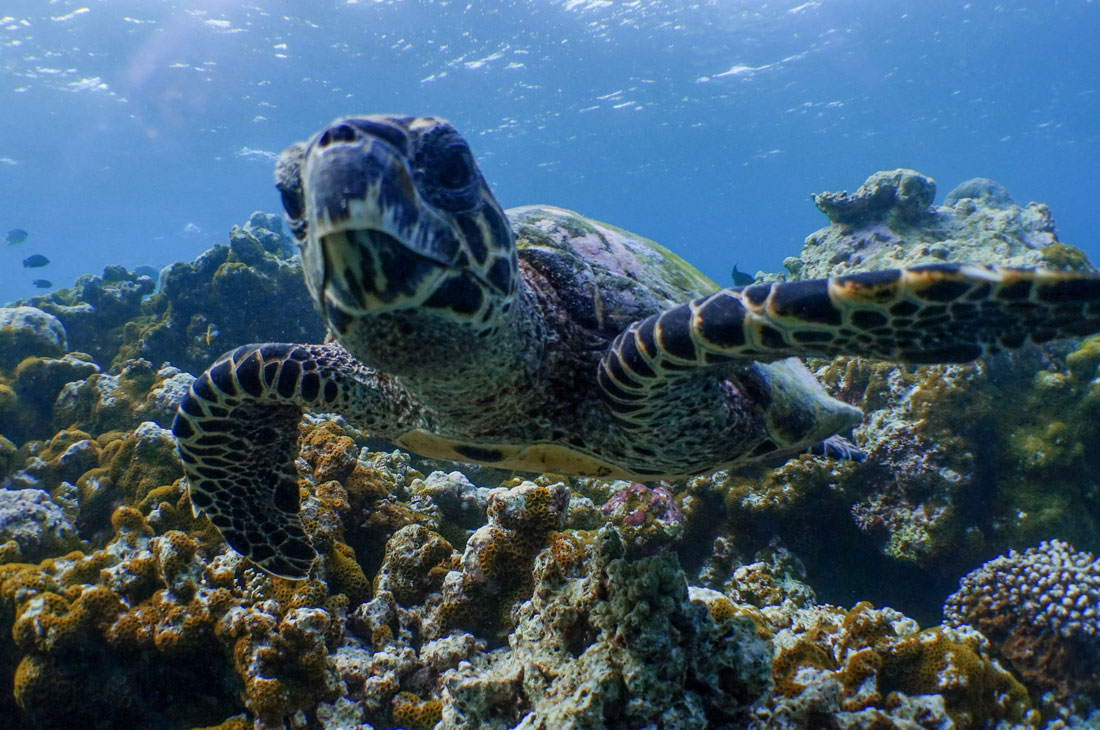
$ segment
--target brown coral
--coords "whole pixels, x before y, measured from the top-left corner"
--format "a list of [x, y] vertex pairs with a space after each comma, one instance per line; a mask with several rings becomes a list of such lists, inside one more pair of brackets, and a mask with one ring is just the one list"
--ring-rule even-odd
[[1093, 691], [1100, 676], [1100, 562], [1091, 553], [1075, 551], [1067, 542], [1051, 539], [1023, 552], [1012, 551], [987, 562], [961, 579], [959, 590], [948, 598], [944, 607], [945, 622], [954, 625], [970, 624], [987, 636], [1029, 685], [1039, 690], [1053, 690], [1056, 697], [1064, 698], [1074, 693]]
[[437, 699], [422, 700], [411, 692], [400, 692], [394, 697], [392, 714], [395, 725], [410, 730], [430, 730], [442, 719], [442, 703]]
[[864, 723], [887, 722], [893, 712], [922, 696], [940, 696], [946, 716], [940, 719], [960, 728], [982, 727], [992, 721], [1002, 720], [1031, 725], [1038, 721], [1038, 713], [1032, 709], [1026, 689], [991, 658], [980, 634], [941, 627], [920, 631], [914, 622], [889, 609], [876, 609], [864, 602], [846, 612], [824, 606], [796, 611], [791, 626], [777, 631], [773, 673], [776, 688], [763, 716], [786, 717], [811, 710], [823, 692], [835, 693], [836, 705], [831, 711], [858, 714]]
[[492, 490], [488, 496], [487, 511], [489, 521], [469, 538], [461, 562], [461, 571], [451, 571], [444, 580], [442, 602], [438, 604], [438, 616], [429, 625], [433, 637], [457, 627], [467, 628], [481, 634], [493, 634], [497, 627], [508, 625], [508, 615], [514, 602], [528, 597], [533, 586], [532, 567], [535, 556], [547, 543], [553, 531], [561, 528], [567, 517], [570, 489], [562, 482], [550, 483], [523, 482], [517, 486]]

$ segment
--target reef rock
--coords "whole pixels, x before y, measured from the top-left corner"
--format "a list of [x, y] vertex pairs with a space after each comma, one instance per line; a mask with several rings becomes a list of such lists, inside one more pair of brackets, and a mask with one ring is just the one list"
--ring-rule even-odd
[[51, 425], [53, 404], [58, 394], [67, 383], [81, 380], [99, 372], [99, 368], [86, 353], [71, 352], [59, 357], [30, 356], [23, 359], [15, 370], [10, 390], [0, 378], [0, 432], [13, 440], [21, 443], [31, 438], [48, 438], [53, 432]]
[[68, 349], [68, 343], [66, 329], [58, 318], [38, 308], [30, 306], [17, 306], [13, 307], [0, 307], [0, 370], [12, 370], [25, 358], [31, 356], [48, 357], [60, 356]]
[[[16, 302], [42, 310], [59, 324], [61, 347], [35, 346], [14, 351], [0, 343], [0, 352], [33, 352], [41, 356], [58, 356], [70, 347], [89, 354], [103, 370], [117, 371], [128, 359], [145, 358], [158, 367], [166, 362], [192, 373], [200, 372], [217, 355], [242, 344], [259, 341], [316, 342], [325, 336], [320, 319], [311, 315], [312, 307], [292, 240], [284, 232], [280, 216], [255, 211], [244, 225], [231, 229], [228, 245], [217, 244], [190, 263], [176, 263], [161, 272], [159, 284], [150, 277], [134, 273], [121, 266], [108, 266], [100, 276], [84, 275], [72, 287]], [[17, 365], [19, 360], [7, 365], [0, 361], [0, 369]]]
[[856, 270], [873, 270], [947, 261], [968, 261], [1014, 267], [1093, 269], [1082, 253], [1059, 242], [1048, 206], [1036, 202], [1019, 206], [1002, 186], [983, 177], [966, 181], [947, 195], [943, 206], [933, 206], [936, 187], [933, 179], [913, 170], [899, 169], [874, 173], [854, 194], [827, 192], [812, 196], [816, 206], [830, 218], [831, 225], [808, 236], [800, 256], [787, 258], [783, 264], [793, 279], [823, 278]]
[[130, 358], [144, 358], [158, 365], [167, 362], [190, 373], [200, 373], [216, 356], [235, 347], [252, 342], [320, 342], [326, 333], [320, 318], [313, 315], [312, 301], [304, 284], [300, 262], [278, 216], [254, 212], [245, 226], [231, 229], [228, 245], [217, 244], [190, 263], [176, 263], [162, 271], [160, 291], [152, 295], [142, 307], [142, 316], [129, 327], [114, 359], [116, 364]]
[[[1099, 338], [997, 355], [972, 364], [912, 367], [848, 357], [810, 363], [831, 394], [862, 409], [866, 415], [851, 435], [867, 456], [861, 464], [798, 457], [774, 469], [748, 470], [717, 477], [716, 490], [727, 510], [725, 520], [753, 530], [774, 529], [806, 562], [810, 573], [831, 576], [819, 596], [860, 595], [883, 603], [903, 599], [899, 587], [915, 581], [924, 588], [909, 591], [907, 608], [923, 616], [935, 615], [934, 598], [983, 558], [1056, 534], [1092, 551], [1100, 548], [1100, 527], [1091, 493], [1095, 460], [1087, 455], [1100, 452]], [[1002, 265], [1092, 269], [1082, 252], [1057, 240], [1049, 210], [1041, 204], [1017, 205], [1002, 187], [986, 179], [969, 180], [947, 196], [945, 206], [930, 206], [935, 184], [911, 169], [874, 174], [856, 194], [823, 194], [816, 199], [833, 224], [809, 237], [799, 258], [787, 261], [791, 278], [806, 278], [941, 261], [977, 261]], [[845, 564], [830, 559], [830, 551], [803, 539], [811, 524], [827, 536], [832, 550], [844, 551], [851, 559]], [[906, 570], [905, 583], [883, 579], [890, 571]], [[704, 522], [714, 502], [705, 500], [700, 513]], [[914, 595], [927, 597], [928, 605], [913, 604]]]
[[443, 718], [446, 728], [664, 727], [705, 728], [743, 722], [753, 701], [764, 695], [770, 684], [771, 643], [759, 636], [751, 618], [733, 612], [715, 617], [703, 602], [691, 600], [685, 579], [674, 556], [660, 556], [631, 561], [623, 559], [623, 543], [613, 529], [603, 529], [585, 554], [550, 550], [540, 553], [535, 567], [536, 583], [533, 596], [519, 608], [507, 651], [502, 649], [443, 673]]
[[998, 663], [980, 633], [939, 627], [922, 631], [917, 623], [896, 611], [860, 603], [848, 611], [829, 606], [812, 606], [789, 613], [771, 613], [766, 620], [774, 629], [773, 692], [756, 707], [749, 727], [761, 730], [799, 730], [803, 728], [927, 728], [1036, 727], [1041, 714], [1032, 707], [1026, 688]]
[[0, 489], [0, 562], [26, 562], [35, 561], [79, 547], [81, 543], [76, 530], [70, 519], [73, 515], [52, 500], [48, 493], [40, 489]]
[[177, 407], [195, 377], [167, 365], [155, 371], [149, 361], [133, 360], [123, 364], [117, 374], [95, 373], [84, 379], [67, 383], [60, 391], [53, 406], [53, 418], [56, 423], [92, 432], [132, 429], [144, 420], [154, 421], [166, 429], [171, 426]]
[[155, 290], [155, 283], [151, 278], [128, 271], [124, 266], [107, 266], [101, 276], [88, 274], [80, 276], [71, 288], [61, 289], [21, 301], [50, 313], [63, 324], [68, 334], [70, 348], [90, 354], [101, 367], [107, 367], [115, 355], [123, 337], [123, 326], [140, 315], [144, 298]]

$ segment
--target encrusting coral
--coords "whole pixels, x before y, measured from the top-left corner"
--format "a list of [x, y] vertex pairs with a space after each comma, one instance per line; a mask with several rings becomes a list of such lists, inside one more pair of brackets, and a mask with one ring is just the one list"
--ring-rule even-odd
[[891, 609], [877, 609], [863, 602], [848, 611], [828, 606], [815, 606], [782, 615], [773, 638], [776, 648], [771, 667], [776, 689], [757, 710], [751, 727], [767, 728], [928, 727], [980, 728], [1000, 722], [1016, 727], [1037, 727], [1040, 719], [1023, 686], [991, 656], [985, 641], [977, 632], [938, 627], [922, 631], [914, 621]]
[[541, 551], [535, 565], [536, 586], [531, 599], [517, 609], [509, 646], [444, 673], [443, 725], [455, 728], [505, 728], [612, 727], [657, 727], [704, 728], [744, 719], [751, 704], [769, 689], [770, 644], [758, 634], [751, 618], [734, 612], [715, 617], [701, 601], [694, 601], [673, 555], [624, 560], [622, 540], [613, 528], [605, 528], [583, 549]]

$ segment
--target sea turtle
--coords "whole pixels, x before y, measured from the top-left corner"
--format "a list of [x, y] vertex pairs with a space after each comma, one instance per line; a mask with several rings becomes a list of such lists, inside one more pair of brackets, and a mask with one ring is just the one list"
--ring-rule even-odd
[[306, 578], [317, 555], [300, 523], [296, 472], [297, 428], [303, 409], [339, 413], [371, 433], [424, 456], [523, 470], [646, 480], [679, 477], [792, 456], [855, 426], [861, 411], [827, 395], [797, 356], [849, 354], [908, 363], [962, 362], [1007, 348], [1100, 331], [1100, 279], [1091, 275], [945, 264], [723, 290], [678, 257], [651, 241], [560, 208], [539, 206], [502, 210], [480, 173], [464, 138], [449, 123], [434, 117], [370, 116], [341, 118], [281, 154], [275, 177], [292, 233], [300, 245], [306, 283], [335, 340], [322, 344], [254, 344], [224, 354], [193, 382], [173, 424], [194, 510], [206, 513], [231, 546], [268, 573], [292, 579]]

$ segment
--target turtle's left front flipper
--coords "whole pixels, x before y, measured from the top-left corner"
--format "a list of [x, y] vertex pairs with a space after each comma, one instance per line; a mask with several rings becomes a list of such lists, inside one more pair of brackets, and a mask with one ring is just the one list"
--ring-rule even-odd
[[308, 575], [317, 554], [300, 524], [298, 479], [294, 463], [298, 450], [298, 424], [304, 409], [343, 413], [367, 427], [377, 426], [386, 415], [378, 406], [380, 387], [377, 376], [352, 359], [338, 344], [321, 345], [266, 344], [243, 346], [222, 356], [193, 382], [179, 409], [173, 427], [188, 483], [189, 494], [195, 514], [205, 513], [233, 548], [270, 574], [297, 580]]
[[850, 355], [908, 363], [962, 363], [1009, 348], [1100, 332], [1100, 276], [1042, 270], [1021, 270], [969, 264], [939, 264], [805, 281], [750, 286], [740, 290], [725, 289], [632, 324], [614, 342], [600, 362], [599, 382], [615, 401], [650, 387], [654, 382], [670, 374], [742, 360], [772, 361], [793, 356], [827, 356]]

